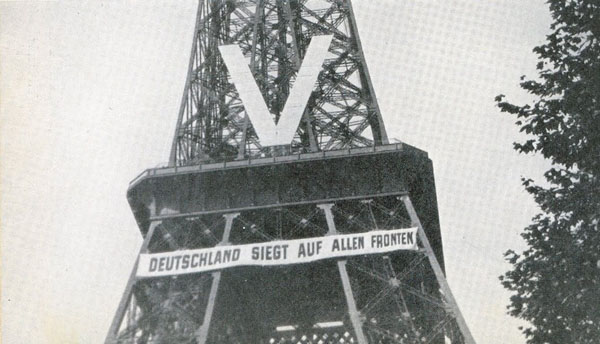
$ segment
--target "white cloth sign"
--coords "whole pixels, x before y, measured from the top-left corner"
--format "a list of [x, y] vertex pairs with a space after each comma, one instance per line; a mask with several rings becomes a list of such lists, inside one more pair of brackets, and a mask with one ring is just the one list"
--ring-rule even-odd
[[416, 228], [409, 229], [379, 230], [361, 233], [328, 236], [302, 239], [273, 241], [253, 244], [219, 246], [208, 248], [149, 254], [141, 254], [137, 272], [137, 277], [153, 277], [175, 275], [208, 271], [240, 266], [269, 266], [305, 263], [330, 258], [391, 252], [397, 250], [417, 250]]

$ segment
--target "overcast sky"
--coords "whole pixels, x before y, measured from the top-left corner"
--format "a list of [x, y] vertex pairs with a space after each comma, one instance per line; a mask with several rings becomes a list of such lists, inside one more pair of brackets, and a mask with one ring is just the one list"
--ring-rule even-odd
[[[6, 343], [100, 343], [104, 339], [142, 240], [125, 198], [128, 182], [144, 169], [167, 161], [187, 69], [197, 1], [97, 1], [93, 2], [0, 2], [0, 138], [2, 258], [2, 341]], [[543, 42], [551, 20], [543, 0], [476, 1], [354, 0], [354, 6], [364, 50], [388, 133], [392, 137], [428, 151], [434, 164], [448, 280], [476, 340], [481, 343], [524, 343], [517, 321], [506, 315], [509, 294], [499, 285], [498, 276], [509, 268], [501, 256], [506, 249], [524, 247], [518, 234], [538, 209], [519, 183], [521, 175], [539, 179], [547, 163], [539, 158], [518, 155], [512, 148], [512, 142], [520, 139], [514, 119], [496, 110], [493, 99], [500, 92], [519, 102], [532, 100], [517, 87], [521, 74], [534, 75], [536, 58], [530, 49]]]

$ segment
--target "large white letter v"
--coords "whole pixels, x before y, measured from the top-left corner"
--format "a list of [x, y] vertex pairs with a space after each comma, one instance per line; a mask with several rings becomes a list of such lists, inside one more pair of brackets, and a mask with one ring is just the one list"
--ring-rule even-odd
[[277, 125], [273, 120], [268, 108], [247, 64], [238, 46], [234, 45], [218, 46], [232, 79], [254, 128], [263, 146], [283, 145], [291, 143], [309, 98], [321, 69], [333, 36], [328, 34], [327, 36], [313, 36], [283, 110]]

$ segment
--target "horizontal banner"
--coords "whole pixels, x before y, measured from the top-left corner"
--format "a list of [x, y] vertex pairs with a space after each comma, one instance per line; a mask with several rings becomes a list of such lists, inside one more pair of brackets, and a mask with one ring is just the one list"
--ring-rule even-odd
[[381, 230], [353, 234], [328, 236], [302, 239], [274, 241], [252, 244], [220, 246], [202, 249], [186, 250], [152, 254], [140, 254], [137, 277], [154, 277], [175, 275], [208, 271], [240, 266], [270, 266], [306, 263], [329, 258], [390, 252], [397, 250], [415, 250], [417, 246], [416, 238], [417, 228]]

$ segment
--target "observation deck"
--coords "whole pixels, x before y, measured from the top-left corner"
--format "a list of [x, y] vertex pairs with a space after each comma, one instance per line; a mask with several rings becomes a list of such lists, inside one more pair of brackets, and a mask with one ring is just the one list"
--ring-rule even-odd
[[147, 169], [131, 181], [127, 194], [128, 200], [142, 234], [146, 234], [150, 220], [193, 217], [211, 214], [303, 205], [363, 199], [410, 195], [421, 219], [426, 219], [424, 226], [435, 250], [440, 258], [442, 252], [432, 163], [425, 151], [403, 143], [386, 145], [249, 159]]

